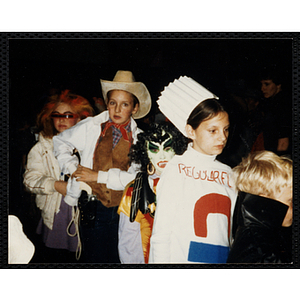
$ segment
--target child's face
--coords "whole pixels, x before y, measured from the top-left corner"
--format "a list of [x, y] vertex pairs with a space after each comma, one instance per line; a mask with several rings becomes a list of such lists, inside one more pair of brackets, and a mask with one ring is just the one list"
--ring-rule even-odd
[[275, 95], [280, 91], [281, 85], [277, 85], [271, 80], [262, 80], [261, 83], [261, 91], [262, 91], [265, 98], [269, 98]]
[[199, 152], [208, 155], [216, 155], [221, 154], [226, 144], [228, 138], [229, 128], [229, 120], [227, 112], [222, 112], [217, 115], [211, 119], [204, 121], [200, 124], [196, 130], [195, 130], [189, 125], [186, 126], [186, 130], [189, 138], [193, 139], [193, 148]]
[[289, 207], [284, 220], [282, 224], [283, 227], [288, 227], [292, 225], [293, 219], [293, 207], [292, 198], [293, 200], [292, 186], [288, 186], [283, 189], [282, 190], [280, 194], [276, 195], [276, 200], [277, 200], [289, 206]]
[[171, 137], [161, 143], [156, 142], [152, 141], [147, 141], [147, 152], [148, 156], [156, 171], [156, 174], [160, 176], [163, 170], [167, 164], [173, 157], [175, 154], [174, 149], [170, 146], [172, 145], [172, 141]]
[[59, 133], [63, 132], [65, 130], [75, 125], [80, 119], [78, 114], [73, 110], [71, 106], [65, 103], [62, 103], [53, 111], [52, 116], [54, 126]]
[[107, 104], [107, 108], [109, 113], [109, 115], [112, 121], [117, 124], [123, 124], [127, 122], [131, 116], [131, 115], [136, 113], [138, 110], [138, 104], [134, 105], [134, 101], [130, 93], [129, 93], [125, 91], [118, 90], [114, 90], [110, 92]]

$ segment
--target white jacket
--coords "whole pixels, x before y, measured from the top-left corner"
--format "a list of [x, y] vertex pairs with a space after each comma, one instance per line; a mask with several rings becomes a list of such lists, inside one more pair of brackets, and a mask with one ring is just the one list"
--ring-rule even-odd
[[[66, 174], [72, 174], [77, 169], [78, 163], [78, 159], [76, 155], [72, 155], [75, 148], [78, 151], [81, 159], [80, 164], [85, 167], [92, 169], [93, 167], [93, 156], [97, 141], [101, 133], [101, 124], [109, 120], [109, 116], [108, 111], [105, 111], [93, 117], [89, 117], [81, 121], [74, 126], [66, 130], [53, 138], [54, 148], [54, 154], [58, 161], [63, 173]], [[114, 168], [110, 169], [107, 173], [102, 171], [101, 178], [103, 180], [97, 182], [105, 183], [109, 189], [118, 190], [123, 190], [129, 182], [134, 179], [138, 166], [136, 165], [132, 165], [127, 172]], [[137, 136], [141, 131], [137, 126], [136, 122], [131, 117], [131, 129], [134, 144], [137, 140]]]
[[61, 173], [58, 162], [54, 156], [53, 151], [53, 144], [52, 139], [46, 138], [41, 134], [39, 134], [39, 141], [33, 146], [28, 155], [26, 169], [24, 175], [24, 184], [27, 190], [36, 195], [36, 206], [42, 210], [42, 216], [45, 225], [51, 229], [53, 228], [54, 215], [59, 212], [59, 208], [61, 203], [62, 195], [55, 190], [54, 185], [55, 181], [61, 180]]
[[151, 240], [149, 263], [225, 263], [229, 250], [231, 226], [236, 197], [236, 192], [231, 181], [231, 168], [217, 161], [215, 156], [204, 155], [195, 150], [189, 145], [187, 151], [181, 156], [176, 155], [167, 165], [162, 174], [157, 187], [157, 203]]

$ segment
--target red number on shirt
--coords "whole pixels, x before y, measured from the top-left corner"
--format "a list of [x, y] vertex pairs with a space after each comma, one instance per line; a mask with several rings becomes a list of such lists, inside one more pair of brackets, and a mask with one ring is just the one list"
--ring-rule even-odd
[[229, 197], [224, 195], [214, 193], [208, 194], [202, 197], [196, 202], [194, 210], [194, 223], [195, 235], [201, 237], [207, 237], [207, 225], [206, 221], [208, 214], [213, 213], [218, 213], [226, 215], [228, 220], [228, 236], [230, 236], [230, 220], [231, 202]]

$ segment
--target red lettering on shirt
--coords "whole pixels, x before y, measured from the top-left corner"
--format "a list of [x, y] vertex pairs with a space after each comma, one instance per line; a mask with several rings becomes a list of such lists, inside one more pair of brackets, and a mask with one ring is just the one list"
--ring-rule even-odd
[[179, 169], [179, 173], [180, 173], [184, 172], [186, 167], [184, 166], [186, 165], [179, 163], [181, 164], [178, 164]]
[[226, 177], [224, 177], [228, 174], [225, 172], [221, 172], [221, 181], [224, 186], [225, 184], [225, 182], [224, 181]]
[[200, 176], [202, 177], [199, 179], [203, 180], [206, 180], [207, 176], [207, 171], [205, 170], [201, 172], [200, 170], [200, 173], [204, 173], [204, 177]]
[[188, 177], [190, 177], [196, 180], [205, 180], [211, 182], [215, 182], [222, 185], [225, 185], [231, 188], [232, 187], [229, 182], [230, 178], [228, 173], [224, 171], [220, 172], [219, 170], [210, 170], [212, 171], [204, 170], [197, 170], [196, 167], [188, 166], [185, 165], [179, 162], [178, 166], [179, 170], [179, 173], [183, 174]]
[[192, 170], [192, 175], [194, 179], [199, 179], [200, 177], [201, 171], [197, 172], [195, 172], [195, 167], [193, 167]]

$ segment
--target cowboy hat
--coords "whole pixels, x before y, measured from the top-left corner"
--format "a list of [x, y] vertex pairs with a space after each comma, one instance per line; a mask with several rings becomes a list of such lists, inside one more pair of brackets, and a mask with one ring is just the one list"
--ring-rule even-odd
[[133, 115], [133, 118], [138, 119], [142, 118], [148, 114], [151, 108], [151, 97], [149, 92], [145, 85], [141, 82], [136, 82], [134, 77], [131, 71], [127, 71], [119, 70], [115, 75], [113, 81], [109, 81], [100, 79], [102, 90], [103, 95], [105, 103], [107, 104], [107, 93], [112, 90], [121, 90], [126, 91], [136, 96], [139, 101], [139, 107], [137, 113]]

